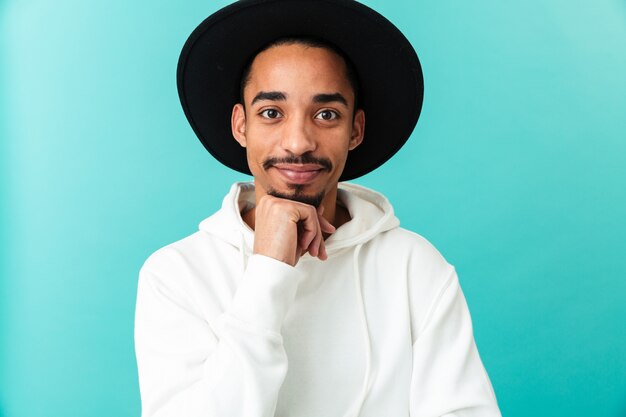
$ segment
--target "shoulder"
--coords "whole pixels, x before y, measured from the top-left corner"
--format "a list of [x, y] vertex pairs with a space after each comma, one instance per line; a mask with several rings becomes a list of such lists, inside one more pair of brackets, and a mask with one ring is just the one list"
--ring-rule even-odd
[[393, 269], [405, 276], [408, 284], [409, 290], [418, 295], [424, 301], [422, 297], [429, 298], [439, 292], [441, 288], [449, 284], [450, 277], [455, 275], [455, 269], [433, 245], [424, 237], [411, 231], [401, 228], [395, 228], [378, 235], [372, 242], [369, 254], [376, 258], [378, 263], [389, 265]]
[[157, 294], [190, 311], [194, 311], [204, 317], [217, 317], [231, 298], [243, 272], [241, 261], [241, 252], [235, 247], [204, 231], [199, 231], [180, 240], [158, 249], [146, 259], [139, 273], [138, 295]]
[[413, 270], [419, 270], [423, 272], [427, 272], [432, 275], [445, 275], [453, 268], [435, 246], [422, 236], [416, 233], [399, 227], [380, 234], [376, 239], [376, 245], [378, 250], [389, 254], [393, 253], [395, 259], [402, 260]]
[[196, 232], [191, 235], [162, 247], [152, 253], [144, 262], [139, 272], [139, 289], [146, 288], [151, 288], [161, 293], [168, 293], [173, 292], [178, 293], [178, 297], [185, 298], [184, 293], [189, 292], [190, 280], [193, 276], [194, 253], [198, 252], [198, 248], [201, 239]]
[[214, 282], [218, 276], [227, 277], [232, 275], [232, 271], [241, 257], [241, 249], [203, 230], [200, 230], [190, 235], [156, 250], [145, 260], [140, 271], [140, 277], [155, 282], [182, 287], [195, 287], [200, 283]]
[[166, 245], [153, 252], [144, 262], [142, 269], [148, 269], [154, 271], [165, 271], [177, 266], [180, 266], [193, 258], [203, 251], [203, 247], [207, 245], [207, 236], [203, 236], [202, 232], [198, 231], [179, 240]]

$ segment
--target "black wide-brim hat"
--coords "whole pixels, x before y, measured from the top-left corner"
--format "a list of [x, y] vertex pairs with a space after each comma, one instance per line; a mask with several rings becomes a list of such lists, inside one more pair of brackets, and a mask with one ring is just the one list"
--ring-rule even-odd
[[185, 113], [194, 131], [207, 150], [224, 165], [250, 175], [245, 150], [233, 139], [230, 122], [233, 106], [240, 101], [240, 82], [244, 67], [260, 49], [275, 39], [290, 36], [306, 36], [324, 39], [342, 50], [355, 67], [359, 83], [358, 105], [364, 110], [366, 119], [364, 139], [360, 146], [350, 152], [340, 180], [349, 180], [366, 174], [383, 164], [401, 148], [410, 136], [418, 120], [423, 101], [423, 76], [418, 58], [410, 42], [392, 23], [374, 10], [353, 0], [240, 0], [212, 14], [194, 30], [183, 47], [178, 64], [177, 79], [179, 96]]

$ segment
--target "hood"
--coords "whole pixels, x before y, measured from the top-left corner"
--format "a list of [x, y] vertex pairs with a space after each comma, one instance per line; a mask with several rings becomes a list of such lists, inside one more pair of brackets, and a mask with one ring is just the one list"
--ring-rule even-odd
[[[383, 195], [367, 188], [349, 183], [340, 183], [338, 189], [338, 202], [350, 212], [351, 220], [340, 227], [326, 241], [326, 249], [329, 256], [343, 249], [366, 243], [378, 234], [399, 226], [399, 221], [394, 214], [392, 206]], [[245, 253], [251, 253], [254, 240], [254, 234], [252, 230], [242, 219], [240, 213], [254, 206], [255, 202], [254, 184], [249, 182], [234, 183], [229, 192], [224, 199], [220, 210], [200, 223], [199, 229], [216, 237], [238, 248]]]

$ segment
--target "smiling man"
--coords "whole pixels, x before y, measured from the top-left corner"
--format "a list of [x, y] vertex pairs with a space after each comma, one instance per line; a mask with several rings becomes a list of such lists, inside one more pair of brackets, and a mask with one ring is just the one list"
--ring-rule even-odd
[[[326, 260], [326, 254], [322, 232], [332, 233], [350, 218], [346, 209], [337, 204], [337, 186], [349, 152], [362, 142], [364, 129], [364, 111], [355, 109], [355, 92], [348, 79], [346, 63], [341, 56], [318, 43], [304, 39], [283, 39], [273, 43], [256, 56], [243, 82], [243, 103], [234, 105], [232, 117], [233, 136], [247, 151], [247, 162], [254, 178], [256, 207], [243, 213], [243, 219], [255, 232], [254, 252], [294, 265], [304, 251]], [[263, 214], [263, 219], [257, 223], [257, 210]], [[278, 238], [283, 236], [289, 241], [285, 244]], [[295, 244], [300, 227], [300, 242]]]
[[181, 102], [192, 127], [209, 152], [228, 167], [253, 175], [254, 182], [234, 184], [218, 212], [201, 222], [199, 231], [154, 253], [141, 269], [136, 314], [136, 347], [144, 416], [473, 416], [500, 416], [493, 391], [476, 349], [469, 314], [454, 268], [422, 237], [401, 228], [389, 202], [380, 193], [340, 181], [356, 178], [380, 166], [406, 142], [418, 119], [423, 93], [421, 70], [412, 46], [391, 23], [369, 8], [351, 0], [244, 0], [222, 9], [203, 22], [189, 37], [179, 60], [178, 83]]

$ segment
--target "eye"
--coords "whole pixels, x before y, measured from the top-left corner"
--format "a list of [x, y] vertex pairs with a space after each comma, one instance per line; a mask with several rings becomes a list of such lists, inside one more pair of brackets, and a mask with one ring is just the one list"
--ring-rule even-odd
[[268, 109], [261, 111], [259, 114], [263, 117], [269, 119], [275, 119], [281, 116], [281, 114], [278, 110], [274, 109]]
[[329, 120], [334, 120], [338, 118], [339, 118], [339, 116], [337, 112], [332, 110], [323, 110], [318, 113], [315, 117], [316, 119]]

